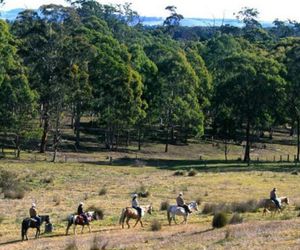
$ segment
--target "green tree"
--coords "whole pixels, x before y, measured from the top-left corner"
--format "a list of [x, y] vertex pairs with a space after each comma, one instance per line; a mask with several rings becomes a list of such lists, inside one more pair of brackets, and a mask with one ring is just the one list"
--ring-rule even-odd
[[[275, 115], [281, 107], [281, 102], [284, 101], [284, 96], [285, 80], [281, 77], [284, 71], [284, 67], [265, 52], [257, 50], [249, 50], [230, 56], [224, 60], [222, 70], [223, 74], [223, 78], [216, 87], [215, 95], [218, 105], [215, 109], [222, 108], [219, 114], [223, 115], [225, 111], [227, 119], [221, 121], [223, 122], [228, 121], [223, 125], [228, 126], [227, 131], [232, 130], [232, 125], [238, 125], [240, 128], [245, 127], [246, 143], [244, 161], [250, 162], [251, 131], [255, 128], [260, 128], [266, 123], [273, 124]], [[233, 117], [235, 121], [233, 124]]]
[[20, 153], [21, 137], [25, 137], [28, 132], [33, 129], [34, 124], [32, 124], [36, 109], [36, 100], [37, 96], [36, 92], [32, 91], [29, 86], [25, 68], [23, 66], [20, 59], [17, 54], [17, 49], [14, 37], [9, 32], [9, 27], [5, 22], [0, 20], [0, 95], [0, 126], [1, 130], [7, 131], [15, 133], [15, 143], [17, 151], [16, 156], [19, 157]]

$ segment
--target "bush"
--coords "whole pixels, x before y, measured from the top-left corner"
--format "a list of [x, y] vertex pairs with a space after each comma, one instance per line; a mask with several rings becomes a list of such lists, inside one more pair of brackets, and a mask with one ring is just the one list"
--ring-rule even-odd
[[203, 201], [201, 197], [197, 197], [199, 198], [195, 198], [197, 199], [195, 200], [198, 206], [201, 205], [202, 201]]
[[61, 200], [59, 195], [54, 195], [53, 197], [53, 201], [55, 204], [55, 206], [58, 206], [59, 205]]
[[151, 230], [154, 231], [160, 231], [162, 227], [161, 223], [157, 220], [156, 219], [152, 221], [151, 226]]
[[203, 214], [214, 214], [222, 212], [231, 212], [230, 206], [229, 206], [225, 203], [216, 204], [214, 203], [206, 203], [204, 206], [203, 210], [202, 211]]
[[54, 180], [53, 176], [48, 176], [40, 180], [40, 182], [46, 184], [50, 184], [54, 182]]
[[184, 176], [185, 175], [185, 171], [180, 170], [176, 170], [178, 171], [175, 171], [173, 175], [176, 176]]
[[167, 210], [169, 206], [169, 202], [167, 201], [163, 201], [162, 203], [161, 201], [160, 210], [163, 211]]
[[191, 176], [196, 176], [197, 175], [197, 171], [193, 169], [192, 169], [188, 172], [188, 176], [193, 177]]
[[228, 221], [227, 216], [224, 212], [219, 212], [221, 213], [216, 213], [213, 218], [212, 224], [213, 228], [221, 228], [227, 225]]
[[296, 171], [291, 172], [292, 175], [298, 175], [298, 171], [294, 170]]
[[146, 189], [147, 188], [143, 185], [139, 187], [134, 193], [138, 194], [139, 197], [145, 198], [149, 196], [150, 194], [150, 192]]
[[240, 213], [251, 212], [257, 212], [260, 206], [259, 203], [255, 200], [249, 200], [245, 202], [235, 202], [231, 203], [231, 211], [234, 212]]
[[238, 213], [234, 213], [229, 222], [229, 224], [239, 224], [243, 222], [243, 217]]
[[5, 189], [3, 193], [4, 193], [4, 198], [13, 199], [23, 199], [25, 195], [25, 190], [20, 187], [17, 187], [14, 189], [15, 188], [11, 189]]
[[102, 187], [99, 192], [99, 196], [105, 195], [107, 192], [107, 188], [106, 187]]

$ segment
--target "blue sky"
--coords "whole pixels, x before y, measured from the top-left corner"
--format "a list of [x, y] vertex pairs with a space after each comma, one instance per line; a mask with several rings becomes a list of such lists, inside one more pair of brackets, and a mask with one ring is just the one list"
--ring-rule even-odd
[[[221, 0], [124, 0], [126, 1], [118, 0], [99, 0], [99, 2], [105, 4], [112, 3], [112, 4], [128, 2], [132, 2], [132, 9], [136, 10], [140, 15], [151, 16], [165, 16], [169, 14], [163, 9], [169, 5], [174, 5], [177, 7], [177, 11], [185, 17], [219, 18], [234, 18], [233, 13], [239, 11], [241, 8], [246, 6], [258, 9], [260, 13], [259, 20], [273, 21], [276, 17], [283, 21], [288, 19], [300, 21], [300, 17], [299, 13], [300, 7], [300, 0]], [[6, 4], [2, 8], [2, 10], [8, 10], [14, 8], [37, 8], [41, 5], [51, 3], [67, 5], [64, 0], [5, 0]]]

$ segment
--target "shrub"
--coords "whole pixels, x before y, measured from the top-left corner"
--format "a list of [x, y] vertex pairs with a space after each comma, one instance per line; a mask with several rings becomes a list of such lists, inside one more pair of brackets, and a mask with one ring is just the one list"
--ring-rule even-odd
[[214, 214], [222, 212], [231, 212], [230, 206], [229, 206], [225, 203], [216, 204], [212, 203], [206, 203], [204, 206], [204, 207], [202, 211], [203, 214]]
[[160, 210], [163, 211], [167, 210], [169, 206], [169, 202], [167, 201], [163, 201], [162, 203], [161, 201]]
[[197, 199], [195, 200], [198, 206], [201, 205], [202, 201], [203, 201], [201, 197], [197, 197], [199, 198], [195, 198]]
[[227, 216], [224, 212], [219, 212], [221, 213], [216, 213], [213, 218], [212, 224], [213, 228], [221, 228], [227, 225], [228, 221]]
[[175, 171], [173, 175], [176, 176], [184, 176], [185, 175], [185, 171], [180, 170], [176, 170], [178, 171]]
[[240, 213], [251, 212], [256, 212], [259, 208], [260, 207], [259, 203], [255, 200], [249, 200], [245, 202], [235, 202], [231, 203], [231, 211], [234, 212]]
[[291, 172], [292, 175], [298, 175], [298, 171], [294, 170], [296, 171]]
[[4, 198], [13, 199], [23, 199], [25, 195], [25, 190], [21, 187], [17, 187], [15, 188], [9, 189], [5, 189], [3, 193], [4, 193]]
[[46, 184], [50, 184], [54, 182], [54, 180], [53, 176], [48, 176], [40, 180], [40, 182]]
[[106, 194], [107, 192], [107, 188], [106, 187], [102, 187], [99, 192], [100, 197], [101, 196]]
[[239, 224], [243, 222], [243, 217], [238, 213], [234, 213], [229, 222], [229, 224]]
[[58, 206], [59, 205], [61, 200], [59, 195], [54, 195], [53, 197], [53, 201], [55, 204], [55, 206]]
[[138, 194], [139, 197], [145, 198], [149, 196], [150, 194], [150, 192], [146, 189], [147, 188], [143, 185], [139, 187], [134, 193]]
[[162, 227], [161, 223], [157, 220], [156, 219], [152, 221], [151, 226], [151, 230], [154, 231], [160, 231]]
[[192, 169], [188, 172], [188, 176], [193, 177], [191, 176], [196, 176], [197, 175], [197, 171], [193, 169]]

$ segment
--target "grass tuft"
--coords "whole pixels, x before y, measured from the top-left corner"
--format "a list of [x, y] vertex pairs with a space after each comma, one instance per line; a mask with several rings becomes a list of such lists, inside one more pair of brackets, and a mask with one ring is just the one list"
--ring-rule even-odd
[[169, 205], [169, 201], [163, 201], [162, 203], [161, 201], [160, 210], [162, 211], [166, 211], [168, 209]]
[[228, 223], [228, 219], [226, 213], [222, 212], [218, 213], [216, 213], [213, 218], [212, 224], [213, 228], [221, 228], [227, 225]]
[[229, 222], [229, 224], [241, 224], [243, 221], [243, 217], [238, 213], [234, 213]]
[[99, 196], [103, 196], [103, 195], [107, 194], [107, 188], [106, 187], [102, 187], [99, 192]]
[[161, 223], [157, 220], [155, 218], [151, 223], [151, 231], [160, 231], [162, 227]]

